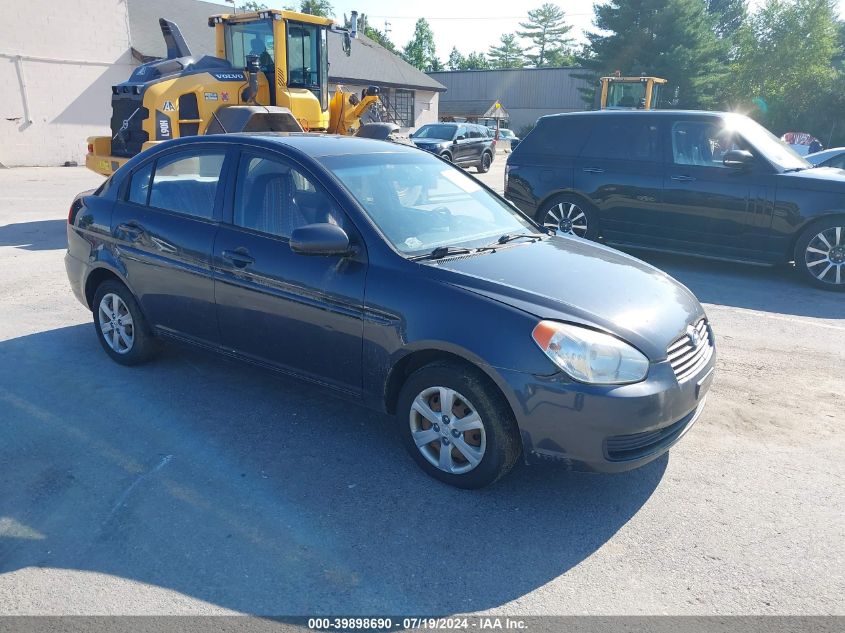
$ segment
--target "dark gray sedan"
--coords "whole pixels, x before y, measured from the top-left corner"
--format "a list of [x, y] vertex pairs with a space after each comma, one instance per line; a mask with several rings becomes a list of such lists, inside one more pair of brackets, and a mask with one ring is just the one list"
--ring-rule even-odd
[[187, 138], [162, 144], [133, 158], [99, 189], [76, 197], [68, 217], [67, 273], [75, 295], [90, 311], [103, 350], [119, 364], [133, 365], [150, 359], [163, 339], [181, 341], [312, 382], [359, 403], [392, 414], [409, 452], [427, 473], [451, 485], [472, 488], [491, 484], [519, 460], [557, 459], [582, 470], [621, 471], [641, 466], [663, 454], [689, 429], [701, 411], [713, 375], [714, 336], [701, 305], [687, 289], [662, 272], [630, 256], [578, 238], [550, 235], [497, 195], [444, 160], [412, 148], [367, 139], [300, 134], [235, 134]]

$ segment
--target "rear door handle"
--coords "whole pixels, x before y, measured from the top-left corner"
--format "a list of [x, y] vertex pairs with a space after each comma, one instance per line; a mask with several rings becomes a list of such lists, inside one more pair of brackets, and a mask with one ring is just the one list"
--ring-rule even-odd
[[234, 250], [224, 250], [222, 253], [222, 257], [232, 263], [236, 267], [243, 268], [255, 262], [254, 258], [250, 255], [246, 249], [239, 248]]
[[583, 168], [582, 172], [589, 173], [595, 173], [597, 174], [604, 173], [605, 170], [601, 168], [589, 167], [585, 168]]
[[681, 182], [692, 182], [696, 180], [694, 177], [686, 175], [673, 175], [675, 176], [671, 176], [671, 180]]
[[126, 236], [126, 238], [133, 242], [138, 241], [145, 232], [145, 229], [141, 225], [134, 221], [119, 224], [116, 228], [119, 232]]

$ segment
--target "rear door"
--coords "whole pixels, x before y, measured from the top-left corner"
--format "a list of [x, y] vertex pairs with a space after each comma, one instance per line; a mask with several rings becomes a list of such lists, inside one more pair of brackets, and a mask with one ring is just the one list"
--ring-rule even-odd
[[[263, 363], [355, 393], [361, 391], [364, 283], [367, 265], [365, 251], [354, 227], [337, 203], [316, 180], [300, 166], [279, 155], [245, 149], [238, 160], [231, 208], [226, 211], [227, 221], [221, 226], [214, 248], [217, 312], [223, 346]], [[292, 231], [299, 226], [322, 222], [338, 224], [361, 246], [359, 255], [352, 257], [298, 255], [291, 250], [289, 242]]]
[[581, 150], [578, 163], [574, 170], [575, 189], [587, 196], [598, 210], [601, 234], [609, 240], [628, 242], [639, 241], [649, 230], [650, 218], [658, 210], [662, 196], [663, 178], [662, 151], [660, 133], [660, 121], [658, 117], [636, 113], [631, 115], [619, 114], [594, 116], [591, 132]]
[[131, 174], [128, 185], [120, 195], [113, 214], [111, 230], [127, 280], [150, 324], [163, 331], [213, 345], [218, 343], [211, 261], [212, 248], [221, 215], [222, 199], [219, 185], [228, 152], [221, 144], [220, 149], [187, 149], [166, 153], [140, 166]]
[[471, 149], [467, 160], [471, 162], [480, 162], [482, 153], [489, 139], [485, 129], [481, 126], [477, 125], [470, 125], [468, 130], [470, 142], [469, 145]]

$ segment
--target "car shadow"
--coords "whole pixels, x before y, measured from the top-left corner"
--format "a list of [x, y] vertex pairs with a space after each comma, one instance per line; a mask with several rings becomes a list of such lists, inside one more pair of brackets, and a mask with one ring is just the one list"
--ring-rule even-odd
[[0, 227], [0, 247], [7, 246], [21, 248], [25, 250], [34, 251], [65, 249], [67, 245], [66, 220], [43, 220], [4, 225]]
[[255, 614], [453, 613], [492, 608], [516, 599], [560, 576], [599, 549], [638, 512], [659, 485], [669, 460], [666, 456], [639, 470], [619, 475], [585, 475], [566, 472], [561, 465], [521, 466], [493, 487], [475, 492], [450, 488], [426, 477], [403, 451], [394, 434], [392, 419], [328, 396], [327, 391], [212, 355], [171, 346], [154, 362], [134, 369], [115, 365], [100, 349], [91, 325], [77, 325], [0, 342], [0, 453], [5, 477], [0, 478], [0, 574], [27, 567], [58, 568], [113, 575], [176, 591], [222, 607]]
[[789, 315], [831, 319], [845, 319], [845, 297], [844, 293], [816, 288], [803, 280], [793, 266], [766, 267], [639, 251], [625, 249], [631, 254], [663, 270], [688, 287], [701, 302]]

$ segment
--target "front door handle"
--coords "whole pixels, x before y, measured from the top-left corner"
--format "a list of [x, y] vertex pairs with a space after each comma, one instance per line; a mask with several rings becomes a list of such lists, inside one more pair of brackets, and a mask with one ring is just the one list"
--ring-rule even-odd
[[254, 259], [245, 248], [240, 248], [233, 250], [224, 250], [222, 253], [222, 257], [233, 264], [236, 267], [243, 268], [254, 263]]
[[686, 175], [673, 175], [675, 176], [671, 176], [671, 180], [681, 182], [692, 182], [696, 180], [694, 177]]
[[583, 168], [582, 172], [589, 173], [593, 173], [597, 174], [604, 173], [605, 170], [601, 168], [591, 167], [586, 167], [588, 168]]

